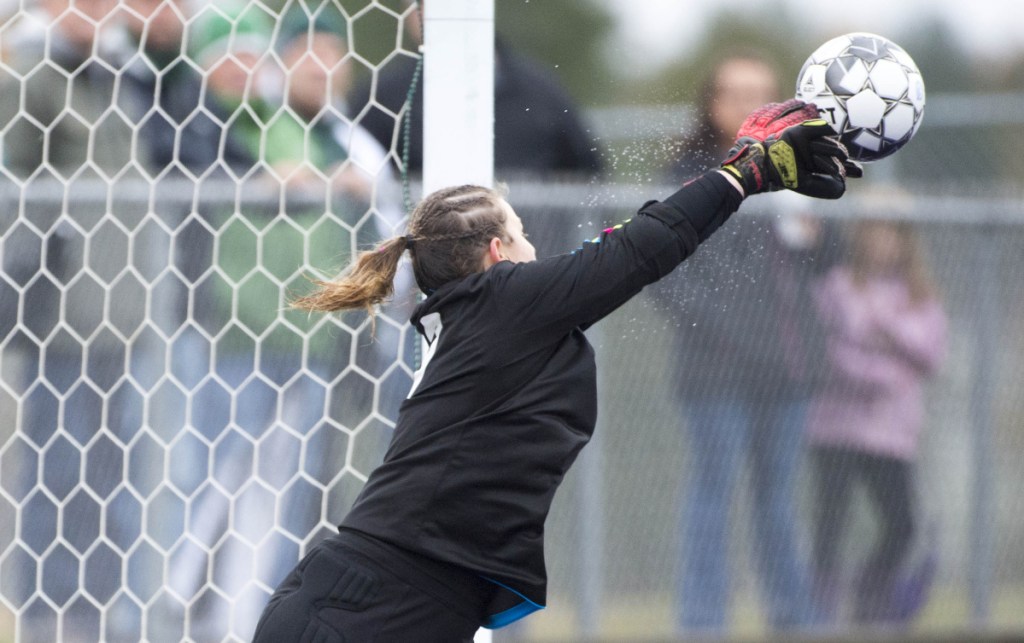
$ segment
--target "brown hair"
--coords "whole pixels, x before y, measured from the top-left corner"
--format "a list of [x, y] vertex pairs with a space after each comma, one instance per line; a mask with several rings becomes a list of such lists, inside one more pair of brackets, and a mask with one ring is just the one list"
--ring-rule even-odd
[[393, 294], [393, 281], [404, 250], [409, 249], [416, 283], [427, 295], [447, 283], [482, 270], [484, 253], [491, 239], [497, 237], [507, 241], [505, 212], [502, 206], [503, 194], [496, 190], [469, 184], [439, 190], [427, 196], [419, 203], [410, 216], [405, 236], [392, 238], [382, 242], [373, 250], [361, 252], [336, 281], [313, 280], [319, 289], [290, 303], [292, 307], [309, 311], [322, 312], [362, 309], [372, 313], [373, 307], [383, 302]]
[[938, 296], [921, 244], [917, 237], [912, 223], [908, 221], [869, 219], [859, 221], [855, 224], [852, 235], [853, 244], [852, 249], [851, 271], [855, 285], [862, 286], [870, 276], [870, 266], [865, 252], [861, 251], [867, 242], [867, 235], [873, 226], [887, 226], [895, 233], [899, 241], [900, 259], [897, 269], [899, 276], [907, 281], [911, 301], [917, 305]]

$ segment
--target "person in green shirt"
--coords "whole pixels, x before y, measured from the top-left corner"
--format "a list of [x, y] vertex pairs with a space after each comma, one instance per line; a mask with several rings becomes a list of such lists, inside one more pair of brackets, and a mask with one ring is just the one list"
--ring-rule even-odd
[[[235, 533], [211, 555], [197, 553], [174, 567], [172, 584], [191, 596], [211, 577], [232, 599], [196, 602], [190, 625], [197, 637], [216, 633], [229, 622], [235, 635], [248, 636], [269, 594], [259, 588], [275, 586], [301, 554], [300, 548], [320, 523], [329, 526], [334, 496], [331, 463], [343, 458], [355, 431], [370, 467], [383, 457], [389, 413], [380, 407], [398, 403], [388, 391], [406, 391], [412, 376], [403, 368], [394, 369], [408, 329], [397, 324], [346, 324], [285, 309], [287, 298], [309, 287], [309, 277], [325, 277], [316, 270], [344, 264], [358, 249], [392, 235], [404, 216], [385, 153], [371, 136], [342, 116], [349, 71], [344, 19], [333, 3], [292, 2], [275, 18], [256, 3], [217, 3], [198, 14], [189, 34], [190, 57], [206, 70], [207, 96], [223, 126], [222, 143], [246, 149], [251, 163], [231, 168], [237, 194], [233, 207], [204, 214], [215, 229], [213, 270], [195, 286], [194, 315], [202, 336], [191, 358], [196, 371], [190, 428], [211, 445], [206, 467], [183, 461], [198, 490], [190, 508], [189, 535], [200, 542], [215, 543], [229, 526]], [[207, 492], [207, 478], [215, 478], [229, 493]]]

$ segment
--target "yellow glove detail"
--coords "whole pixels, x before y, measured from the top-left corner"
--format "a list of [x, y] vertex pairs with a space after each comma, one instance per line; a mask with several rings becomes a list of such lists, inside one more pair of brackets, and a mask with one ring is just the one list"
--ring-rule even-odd
[[768, 153], [770, 160], [778, 174], [783, 186], [787, 189], [796, 189], [799, 185], [797, 160], [795, 153], [791, 145], [785, 141], [780, 140], [773, 143], [768, 146]]

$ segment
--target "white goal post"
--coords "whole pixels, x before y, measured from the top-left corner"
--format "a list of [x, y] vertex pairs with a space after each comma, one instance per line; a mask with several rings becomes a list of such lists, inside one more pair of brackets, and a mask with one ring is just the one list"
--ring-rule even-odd
[[467, 183], [490, 187], [493, 183], [494, 61], [494, 0], [432, 0], [424, 6], [424, 192], [428, 193], [443, 187]]
[[[494, 60], [494, 0], [430, 0], [424, 7], [424, 130], [423, 188], [425, 194], [450, 185], [475, 184], [491, 187], [493, 180]], [[492, 636], [490, 631], [481, 628], [474, 640], [478, 643], [490, 643]]]

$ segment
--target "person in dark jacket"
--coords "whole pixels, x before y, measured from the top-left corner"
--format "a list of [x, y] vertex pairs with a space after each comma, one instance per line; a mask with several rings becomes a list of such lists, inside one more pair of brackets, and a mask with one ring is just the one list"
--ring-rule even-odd
[[[479, 627], [499, 628], [545, 606], [544, 524], [557, 487], [595, 428], [597, 405], [595, 357], [583, 331], [676, 267], [736, 210], [746, 195], [787, 185], [808, 194], [836, 198], [844, 192], [848, 159], [812, 106], [794, 100], [761, 108], [743, 126], [736, 149], [721, 169], [699, 176], [662, 202], [648, 201], [630, 221], [610, 229], [574, 252], [538, 260], [516, 213], [497, 191], [475, 186], [450, 187], [427, 196], [411, 214], [406, 235], [390, 239], [360, 256], [339, 281], [318, 283], [320, 289], [293, 304], [311, 311], [370, 309], [388, 298], [398, 264], [408, 249], [417, 283], [427, 297], [416, 309], [411, 320], [428, 345], [382, 464], [372, 474], [337, 533], [314, 547], [277, 589], [257, 627], [255, 642], [315, 640], [469, 641]], [[774, 161], [784, 146], [788, 151], [782, 175]]]
[[[497, 170], [508, 176], [538, 174], [589, 179], [599, 176], [604, 168], [596, 137], [590, 133], [581, 112], [555, 75], [498, 36], [495, 41], [494, 84], [494, 163]], [[355, 85], [348, 99], [352, 117], [375, 137], [385, 149], [394, 150], [395, 158], [402, 159], [404, 140], [404, 123], [397, 122], [417, 69], [417, 58], [410, 55], [396, 55], [382, 65], [373, 84], [367, 80]], [[423, 83], [419, 82], [413, 97], [409, 128], [408, 171], [417, 173], [422, 170], [423, 135]], [[421, 32], [419, 11], [408, 11], [405, 30], [414, 41], [418, 41]]]
[[[813, 626], [819, 617], [812, 597], [809, 561], [801, 560], [795, 493], [802, 449], [803, 416], [814, 375], [812, 366], [821, 359], [820, 337], [811, 300], [811, 283], [831, 262], [836, 236], [820, 219], [806, 215], [805, 204], [784, 202], [779, 217], [745, 216], [730, 223], [729, 234], [716, 236], [701, 254], [651, 289], [652, 303], [679, 329], [673, 333], [672, 391], [680, 409], [680, 426], [685, 428], [693, 464], [686, 472], [681, 516], [677, 624], [681, 634], [723, 635], [727, 629], [733, 586], [729, 554], [737, 512], [733, 511], [741, 482], [750, 482], [749, 532], [755, 574], [767, 626], [776, 632]], [[732, 144], [732, 133], [751, 109], [780, 95], [778, 75], [765, 56], [755, 51], [737, 51], [721, 58], [709, 72], [696, 102], [697, 121], [670, 173], [678, 183], [713, 166]], [[785, 199], [792, 194], [776, 194], [768, 198]]]
[[171, 176], [177, 176], [183, 171], [190, 177], [202, 177], [216, 162], [221, 161], [232, 167], [243, 165], [245, 152], [232, 140], [226, 140], [224, 151], [220, 151], [221, 125], [217, 120], [220, 116], [203, 99], [203, 72], [182, 55], [184, 31], [190, 12], [181, 0], [124, 0], [123, 5], [124, 22], [132, 45], [132, 57], [127, 61], [123, 82], [133, 87], [129, 104], [121, 106], [137, 124], [139, 140], [143, 142], [149, 154], [150, 163], [146, 169], [154, 176], [160, 176], [172, 168]]

